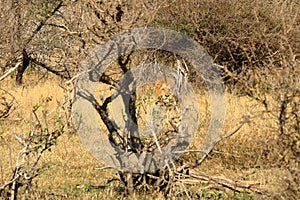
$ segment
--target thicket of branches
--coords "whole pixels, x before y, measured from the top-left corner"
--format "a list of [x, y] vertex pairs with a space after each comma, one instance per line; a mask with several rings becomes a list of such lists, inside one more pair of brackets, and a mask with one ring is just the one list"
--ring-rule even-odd
[[[278, 135], [277, 143], [279, 151], [278, 156], [279, 161], [278, 165], [287, 167], [292, 174], [295, 180], [289, 180], [291, 194], [295, 199], [299, 191], [299, 157], [300, 153], [299, 142], [300, 137], [299, 116], [300, 112], [299, 108], [300, 86], [299, 78], [300, 70], [300, 18], [299, 13], [300, 7], [299, 2], [295, 1], [245, 1], [241, 2], [231, 1], [213, 1], [200, 3], [196, 1], [188, 1], [182, 6], [171, 6], [167, 9], [161, 11], [163, 18], [157, 20], [157, 24], [184, 32], [192, 37], [205, 47], [223, 72], [224, 79], [227, 83], [227, 88], [237, 94], [250, 96], [266, 109], [259, 116], [269, 119], [275, 124], [270, 125], [274, 135]], [[197, 9], [202, 12], [196, 12]]]
[[[12, 76], [18, 84], [31, 84], [46, 79], [48, 73], [53, 73], [72, 85], [81, 62], [87, 55], [90, 49], [116, 33], [136, 27], [153, 26], [173, 29], [184, 33], [193, 38], [206, 49], [222, 72], [225, 81], [230, 91], [236, 94], [249, 96], [266, 108], [259, 116], [270, 118], [273, 122], [272, 129], [278, 137], [277, 141], [278, 145], [279, 165], [283, 163], [292, 173], [294, 180], [290, 180], [290, 194], [299, 194], [300, 122], [299, 117], [300, 87], [299, 83], [300, 65], [300, 15], [300, 6], [298, 1], [239, 1], [192, 1], [184, 0], [179, 3], [172, 1], [115, 1], [110, 2], [93, 0], [65, 1], [40, 1], [34, 2], [10, 0], [0, 3], [1, 18], [0, 55], [1, 68], [0, 81]], [[142, 187], [145, 182], [147, 187], [165, 191], [166, 195], [172, 192], [173, 183], [185, 177], [209, 182], [235, 190], [249, 190], [249, 192], [261, 192], [249, 185], [238, 185], [230, 180], [216, 180], [212, 177], [201, 175], [189, 174], [188, 169], [182, 167], [183, 163], [176, 163], [176, 167], [167, 169], [159, 174], [141, 175], [119, 173], [129, 192], [133, 191], [134, 185]], [[28, 175], [20, 168], [21, 164], [17, 163], [12, 178], [1, 186], [0, 191], [9, 186], [11, 197], [15, 196], [15, 185], [20, 183], [17, 174], [22, 175], [29, 183], [35, 177], [35, 173]], [[61, 133], [62, 129], [57, 129], [59, 133], [50, 133], [43, 131], [39, 138], [48, 138], [36, 152], [40, 153], [49, 148]], [[13, 97], [3, 99], [0, 115], [3, 120], [8, 116], [14, 103]], [[121, 74], [126, 72], [129, 68], [126, 59], [130, 59], [130, 55], [120, 58], [117, 62]], [[24, 154], [29, 143], [34, 143], [35, 134], [31, 134], [27, 141], [15, 135], [18, 142], [25, 147]], [[100, 81], [114, 87], [115, 81], [109, 75], [105, 74]], [[159, 52], [160, 59], [174, 61], [170, 55], [164, 56]], [[196, 84], [198, 80], [196, 74], [190, 74], [191, 81]], [[30, 73], [36, 74], [39, 80], [30, 80]], [[106, 104], [101, 104], [98, 108], [106, 112]], [[147, 52], [149, 58], [155, 54]], [[4, 94], [10, 96], [4, 89]], [[35, 117], [38, 122], [40, 117]]]

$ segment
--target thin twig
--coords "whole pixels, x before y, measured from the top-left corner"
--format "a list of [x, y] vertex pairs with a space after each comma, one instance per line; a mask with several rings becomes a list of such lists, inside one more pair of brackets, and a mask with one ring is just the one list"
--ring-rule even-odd
[[15, 66], [11, 68], [0, 77], [0, 81], [4, 80], [4, 79], [18, 68], [22, 63], [20, 62], [18, 62]]

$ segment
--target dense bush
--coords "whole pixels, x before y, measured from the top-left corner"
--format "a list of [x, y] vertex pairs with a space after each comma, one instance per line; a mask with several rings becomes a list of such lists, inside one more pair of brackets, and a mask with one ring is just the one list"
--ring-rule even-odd
[[299, 194], [299, 184], [300, 126], [299, 122], [300, 110], [300, 85], [299, 81], [300, 67], [300, 21], [299, 10], [300, 6], [298, 1], [226, 1], [195, 1], [182, 1], [181, 5], [173, 4], [159, 12], [160, 18], [156, 20], [156, 25], [177, 30], [191, 36], [203, 46], [210, 54], [223, 72], [224, 79], [227, 83], [227, 88], [235, 93], [247, 95], [256, 100], [258, 104], [264, 105], [265, 109], [260, 116], [270, 120], [266, 126], [271, 126], [272, 134], [277, 135], [277, 147], [279, 160], [278, 165], [288, 168], [294, 178], [291, 182], [291, 194]]
[[[0, 48], [0, 82], [10, 75], [20, 84], [33, 85], [42, 79], [47, 80], [47, 74], [52, 73], [71, 83], [79, 68], [81, 62], [92, 48], [111, 36], [122, 31], [137, 27], [151, 26], [167, 28], [179, 31], [191, 37], [204, 47], [213, 58], [223, 75], [229, 93], [242, 97], [247, 96], [264, 109], [256, 113], [256, 118], [265, 119], [265, 126], [269, 127], [270, 134], [276, 139], [271, 148], [263, 151], [273, 151], [272, 161], [264, 166], [276, 166], [289, 171], [292, 178], [287, 179], [289, 187], [281, 197], [292, 197], [296, 199], [299, 194], [300, 120], [300, 76], [300, 6], [298, 0], [277, 0], [273, 1], [247, 0], [240, 1], [232, 0], [206, 0], [154, 1], [150, 0], [138, 1], [100, 1], [92, 0], [70, 1], [43, 1], [33, 2], [12, 0], [0, 3], [1, 19], [0, 27], [3, 31], [0, 37], [1, 41]], [[143, 51], [140, 52], [148, 55], [148, 59], [154, 58], [167, 63], [174, 62], [172, 55], [163, 52]], [[4, 108], [0, 110], [0, 118], [7, 118], [10, 114], [13, 101], [9, 101], [3, 97], [1, 101]], [[117, 61], [124, 73], [126, 65], [123, 58]], [[194, 85], [202, 82], [198, 76], [191, 76]], [[108, 76], [101, 80], [106, 83], [112, 80]], [[120, 172], [122, 179], [126, 179], [127, 174]], [[28, 77], [22, 82], [23, 72]], [[0, 88], [7, 95], [7, 91], [3, 89], [1, 83]], [[170, 174], [163, 174], [170, 180]], [[127, 185], [129, 180], [122, 180]], [[3, 184], [2, 190], [8, 185]], [[140, 181], [141, 176], [135, 178]], [[167, 190], [171, 194], [172, 188]], [[142, 57], [138, 55], [132, 58]]]

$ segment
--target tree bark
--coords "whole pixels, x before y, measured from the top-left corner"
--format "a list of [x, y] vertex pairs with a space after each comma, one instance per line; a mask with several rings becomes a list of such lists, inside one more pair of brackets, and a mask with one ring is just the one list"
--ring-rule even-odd
[[23, 49], [22, 54], [22, 63], [18, 68], [17, 70], [16, 81], [17, 84], [20, 85], [22, 84], [22, 81], [23, 75], [25, 71], [29, 65], [30, 63], [30, 59], [25, 49]]

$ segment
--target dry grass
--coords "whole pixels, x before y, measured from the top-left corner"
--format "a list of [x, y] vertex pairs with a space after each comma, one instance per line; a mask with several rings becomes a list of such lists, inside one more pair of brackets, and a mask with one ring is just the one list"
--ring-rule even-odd
[[[226, 134], [236, 127], [243, 116], [251, 110], [250, 122], [246, 124], [233, 136], [219, 143], [207, 158], [193, 173], [229, 178], [236, 181], [255, 183], [265, 194], [236, 193], [229, 190], [219, 190], [206, 183], [190, 182], [185, 185], [193, 199], [295, 199], [299, 190], [299, 153], [299, 67], [299, 12], [300, 8], [297, 0], [255, 1], [215, 1], [184, 0], [179, 4], [166, 0], [160, 9], [149, 1], [138, 12], [131, 6], [122, 6], [126, 16], [120, 23], [116, 23], [113, 17], [106, 26], [92, 13], [101, 9], [97, 7], [94, 0], [88, 1], [74, 1], [76, 5], [66, 2], [64, 16], [56, 18], [52, 21], [61, 23], [72, 31], [86, 33], [79, 37], [60, 29], [45, 27], [34, 37], [33, 44], [29, 44], [27, 51], [55, 69], [62, 69], [67, 62], [68, 69], [75, 74], [80, 62], [86, 54], [88, 49], [114, 33], [132, 26], [127, 26], [127, 19], [141, 19], [141, 23], [133, 24], [139, 26], [153, 22], [152, 25], [177, 30], [192, 37], [207, 50], [217, 64], [224, 67], [226, 78], [235, 93], [227, 93], [227, 113], [223, 133]], [[89, 154], [76, 134], [71, 129], [59, 138], [58, 142], [50, 151], [45, 153], [39, 165], [42, 169], [41, 173], [33, 182], [29, 199], [164, 199], [163, 194], [158, 192], [148, 193], [140, 190], [129, 196], [125, 196], [124, 187], [113, 169], [101, 169], [102, 165]], [[44, 99], [51, 97], [51, 101], [43, 108], [55, 116], [61, 113], [60, 104], [64, 98], [64, 91], [59, 85], [60, 81], [38, 66], [34, 66], [24, 74], [24, 85], [16, 86], [14, 80], [1, 81], [0, 87], [10, 92], [16, 99], [8, 118], [0, 119], [0, 186], [12, 176], [16, 157], [21, 147], [13, 137], [13, 133], [26, 134], [31, 130], [33, 123], [32, 108]], [[15, 13], [15, 9], [5, 10], [9, 16], [3, 24], [3, 40], [13, 43], [1, 44], [0, 61], [2, 73], [23, 59], [16, 53], [12, 56], [9, 52], [19, 52], [23, 39], [30, 36], [35, 30], [27, 24], [32, 22], [31, 18], [21, 26], [14, 26], [14, 23], [6, 23]], [[201, 113], [199, 131], [190, 148], [199, 150], [210, 121], [210, 106], [208, 93], [202, 92], [197, 95]], [[102, 4], [109, 13], [116, 13], [119, 8], [115, 9], [115, 3]], [[182, 156], [181, 160], [193, 161], [197, 158], [194, 152]], [[71, 27], [59, 19], [76, 19]], [[87, 10], [85, 19], [78, 13], [84, 6]], [[268, 114], [264, 106], [257, 102], [265, 102], [269, 108]], [[86, 50], [76, 43], [86, 42]], [[173, 199], [187, 196], [175, 193]], [[192, 77], [193, 84], [198, 82], [198, 77]], [[22, 12], [27, 13], [26, 8], [32, 4], [27, 3]], [[169, 62], [167, 56], [158, 61]], [[37, 23], [41, 21], [35, 16], [31, 16]], [[249, 98], [240, 94], [246, 94], [254, 98]], [[58, 47], [52, 41], [61, 43]], [[62, 33], [66, 41], [61, 41]], [[85, 4], [92, 5], [88, 10]], [[143, 54], [137, 51], [137, 57]], [[144, 10], [145, 6], [153, 9]], [[45, 51], [45, 44], [50, 47]], [[1, 92], [0, 101], [4, 100]], [[15, 29], [21, 32], [14, 33]], [[19, 60], [13, 61], [17, 56]], [[179, 183], [178, 188], [183, 187]]]
[[[124, 188], [118, 181], [112, 181], [116, 177], [116, 171], [111, 169], [99, 169], [104, 166], [93, 158], [87, 151], [76, 135], [67, 133], [60, 137], [58, 143], [52, 148], [51, 152], [46, 152], [40, 163], [43, 168], [42, 172], [33, 182], [31, 198], [58, 199], [95, 199], [100, 198], [113, 199], [117, 198], [122, 199], [125, 197], [123, 192]], [[272, 142], [276, 140], [269, 127], [270, 120], [254, 117], [249, 124], [247, 124], [237, 133], [232, 137], [220, 143], [209, 157], [197, 170], [212, 176], [217, 176], [226, 177], [238, 181], [256, 182], [260, 188], [266, 190], [269, 195], [273, 197], [277, 195], [283, 194], [288, 185], [286, 180], [290, 178], [289, 172], [280, 168], [277, 162], [276, 147]], [[13, 131], [20, 132], [25, 132], [29, 127], [19, 121], [20, 118], [30, 120], [30, 112], [33, 105], [43, 97], [51, 96], [55, 99], [49, 107], [50, 110], [55, 108], [63, 96], [58, 80], [49, 80], [34, 86], [16, 87], [13, 85], [6, 85], [7, 89], [16, 97], [18, 103], [17, 108], [5, 121], [1, 120], [1, 177], [2, 181], [11, 175], [11, 166], [17, 153], [18, 146], [12, 136]], [[228, 132], [236, 126], [240, 120], [250, 109], [255, 103], [246, 97], [238, 97], [231, 94], [227, 94], [227, 114], [224, 128], [224, 132]], [[213, 190], [203, 189], [203, 185], [192, 184], [188, 186], [190, 193], [196, 198], [202, 195], [203, 198], [217, 198], [220, 192]], [[201, 113], [201, 126], [198, 132], [204, 132], [208, 125], [209, 109], [209, 104], [207, 100], [208, 95], [201, 95], [199, 102]], [[255, 197], [259, 199], [262, 197], [256, 195], [238, 194], [229, 193], [227, 194], [221, 194], [222, 198], [235, 198], [239, 199]], [[125, 198], [129, 199], [156, 199], [160, 194], [148, 194], [135, 194]], [[201, 139], [201, 133], [195, 138], [193, 147], [197, 148]], [[253, 112], [259, 113], [260, 106], [257, 106]], [[188, 159], [193, 160], [192, 155], [185, 155]]]

